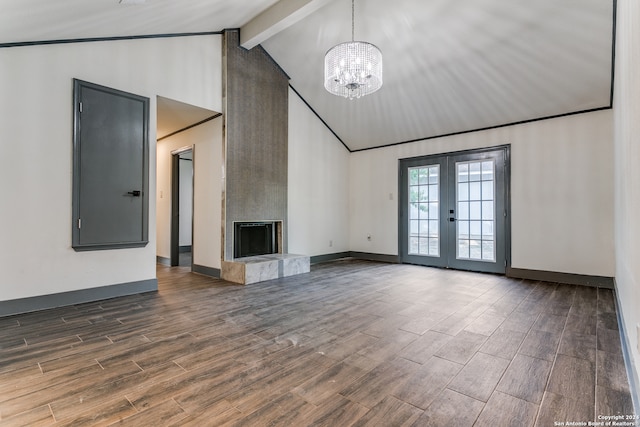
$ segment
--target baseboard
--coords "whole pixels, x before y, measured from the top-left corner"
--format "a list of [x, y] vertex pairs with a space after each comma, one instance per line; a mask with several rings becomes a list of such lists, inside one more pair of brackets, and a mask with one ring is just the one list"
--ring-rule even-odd
[[220, 269], [194, 264], [192, 266], [192, 272], [207, 276], [216, 278], [220, 278], [221, 276], [221, 271]]
[[351, 251], [348, 255], [354, 258], [373, 261], [377, 261], [391, 263], [400, 263], [400, 259], [398, 255], [391, 255], [371, 253], [357, 252]]
[[310, 263], [313, 264], [332, 261], [345, 258], [353, 258], [372, 261], [376, 261], [390, 263], [400, 263], [398, 255], [392, 255], [358, 252], [350, 251], [348, 252], [342, 252], [330, 254], [318, 255], [310, 257]]
[[147, 292], [157, 291], [158, 287], [157, 279], [146, 280], [79, 290], [59, 293], [4, 301], [0, 301], [0, 317], [8, 316], [66, 306], [96, 301]]
[[616, 311], [623, 356], [628, 378], [631, 396], [632, 398], [635, 414], [640, 414], [640, 398], [638, 386], [639, 382], [638, 372], [634, 363], [626, 332], [628, 330], [624, 322], [624, 317], [622, 314], [622, 306], [619, 300], [619, 295], [617, 291], [617, 287], [614, 279], [614, 301], [616, 305]]
[[512, 268], [508, 267], [506, 273], [507, 277], [549, 282], [605, 288], [610, 289], [614, 289], [614, 281], [613, 277], [595, 276], [568, 273]]
[[163, 257], [159, 256], [156, 257], [156, 262], [159, 264], [166, 266], [171, 266], [171, 262], [170, 258]]
[[327, 254], [323, 255], [311, 256], [310, 259], [310, 264], [314, 264], [332, 261], [344, 258], [351, 257], [350, 252], [341, 252], [339, 253]]
[[193, 252], [192, 251], [192, 246], [190, 245], [186, 245], [184, 246], [179, 246], [179, 253]]

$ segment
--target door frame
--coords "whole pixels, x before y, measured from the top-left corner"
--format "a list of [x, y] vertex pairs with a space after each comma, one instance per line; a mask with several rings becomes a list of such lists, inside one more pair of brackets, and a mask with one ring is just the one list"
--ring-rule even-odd
[[[148, 243], [149, 205], [149, 108], [150, 98], [74, 78], [73, 83], [73, 112], [72, 183], [72, 226], [71, 247], [76, 251], [87, 251], [145, 247]], [[100, 92], [107, 95], [126, 99], [139, 105], [142, 120], [139, 129], [141, 138], [137, 140], [136, 150], [141, 150], [142, 159], [140, 166], [140, 188], [131, 188], [132, 191], [126, 194], [140, 199], [141, 205], [140, 216], [128, 218], [132, 221], [140, 222], [141, 231], [139, 238], [120, 242], [102, 241], [82, 242], [81, 233], [83, 210], [83, 204], [88, 202], [81, 200], [81, 187], [84, 173], [81, 166], [81, 158], [82, 146], [89, 142], [83, 140], [82, 136], [83, 120], [91, 120], [83, 117], [83, 103], [85, 91]], [[104, 178], [103, 182], [109, 182], [108, 176]], [[132, 194], [137, 190], [138, 194]]]
[[[194, 189], [195, 163], [195, 146], [187, 146], [171, 151], [172, 158], [171, 163], [171, 221], [170, 244], [170, 266], [174, 267], [179, 265], [179, 249], [180, 225], [179, 221], [180, 217], [180, 155], [190, 151], [192, 155], [194, 173], [192, 175], [191, 185]], [[191, 234], [192, 238], [191, 253], [191, 268], [193, 271], [194, 259], [194, 217], [195, 194], [192, 192], [193, 196], [191, 200], [192, 206]]]
[[[417, 264], [409, 260], [404, 247], [406, 239], [405, 235], [408, 231], [408, 225], [405, 212], [403, 192], [406, 193], [404, 171], [409, 167], [408, 163], [437, 163], [441, 165], [441, 189], [448, 185], [448, 180], [449, 171], [442, 168], [443, 159], [450, 157], [481, 154], [489, 152], [504, 150], [504, 206], [505, 212], [504, 225], [505, 263], [504, 267], [505, 273], [511, 268], [511, 190], [510, 155], [511, 143], [496, 146], [432, 154], [400, 159], [398, 161], [398, 258], [400, 263], [409, 264]], [[448, 216], [449, 203], [441, 203], [439, 220], [442, 224]], [[451, 268], [442, 253], [439, 258], [443, 261], [431, 263], [433, 267]], [[471, 268], [461, 267], [456, 268], [461, 270], [478, 271]], [[441, 235], [447, 233], [447, 240], [449, 231], [444, 232], [445, 227], [441, 227]], [[446, 192], [441, 190], [440, 196]], [[450, 167], [446, 163], [445, 168]]]

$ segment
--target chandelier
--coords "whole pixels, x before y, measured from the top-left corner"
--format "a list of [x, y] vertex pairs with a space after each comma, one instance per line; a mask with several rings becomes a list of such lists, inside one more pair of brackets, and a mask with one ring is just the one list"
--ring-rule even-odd
[[362, 97], [378, 90], [382, 85], [382, 56], [380, 50], [373, 44], [361, 41], [354, 41], [354, 0], [352, 0], [352, 41], [339, 44], [330, 49], [325, 55], [324, 76], [324, 86], [326, 90], [333, 94], [351, 99]]

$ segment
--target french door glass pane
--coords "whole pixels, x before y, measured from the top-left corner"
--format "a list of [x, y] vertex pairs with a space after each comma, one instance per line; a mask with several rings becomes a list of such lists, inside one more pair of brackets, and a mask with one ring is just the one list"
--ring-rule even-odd
[[439, 215], [440, 205], [439, 201], [440, 181], [440, 165], [427, 165], [425, 166], [408, 168], [409, 178], [408, 182], [409, 186], [408, 190], [409, 198], [408, 216], [409, 226], [408, 253], [412, 255], [435, 256], [440, 256], [440, 232]]
[[456, 204], [458, 209], [456, 233], [457, 245], [457, 259], [492, 261], [496, 260], [494, 227], [495, 217], [495, 203], [494, 199], [495, 187], [495, 163], [492, 159], [487, 161], [456, 162]]

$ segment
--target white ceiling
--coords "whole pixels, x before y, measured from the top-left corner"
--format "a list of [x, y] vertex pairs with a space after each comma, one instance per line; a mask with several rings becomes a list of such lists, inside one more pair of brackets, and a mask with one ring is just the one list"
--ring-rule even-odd
[[[356, 0], [355, 38], [373, 43], [382, 50], [384, 61], [384, 84], [381, 90], [367, 97], [351, 101], [328, 94], [323, 87], [323, 54], [335, 44], [351, 39], [351, 2], [347, 0], [297, 1], [320, 4], [319, 8], [263, 41], [262, 45], [290, 77], [292, 86], [352, 151], [356, 150], [606, 107], [610, 105], [612, 66], [613, 0], [394, 0]], [[142, 5], [120, 5], [117, 0], [0, 0], [0, 43], [102, 37], [219, 31], [228, 28], [240, 28], [277, 0], [148, 0]], [[291, 3], [297, 0], [280, 0]]]
[[350, 39], [350, 1], [339, 0], [265, 41], [262, 45], [291, 77], [291, 84], [352, 150], [459, 132], [608, 106], [611, 87], [612, 0], [418, 0], [361, 0], [356, 2], [356, 39], [363, 39], [377, 45], [382, 51], [384, 63], [384, 85], [379, 91], [367, 97], [351, 101], [333, 96], [322, 90], [323, 54], [333, 45]]
[[256, 15], [278, 1], [276, 0], [147, 0], [143, 5], [121, 5], [118, 0], [0, 0], [0, 43], [68, 39], [164, 34], [220, 31], [226, 28], [239, 28]]

